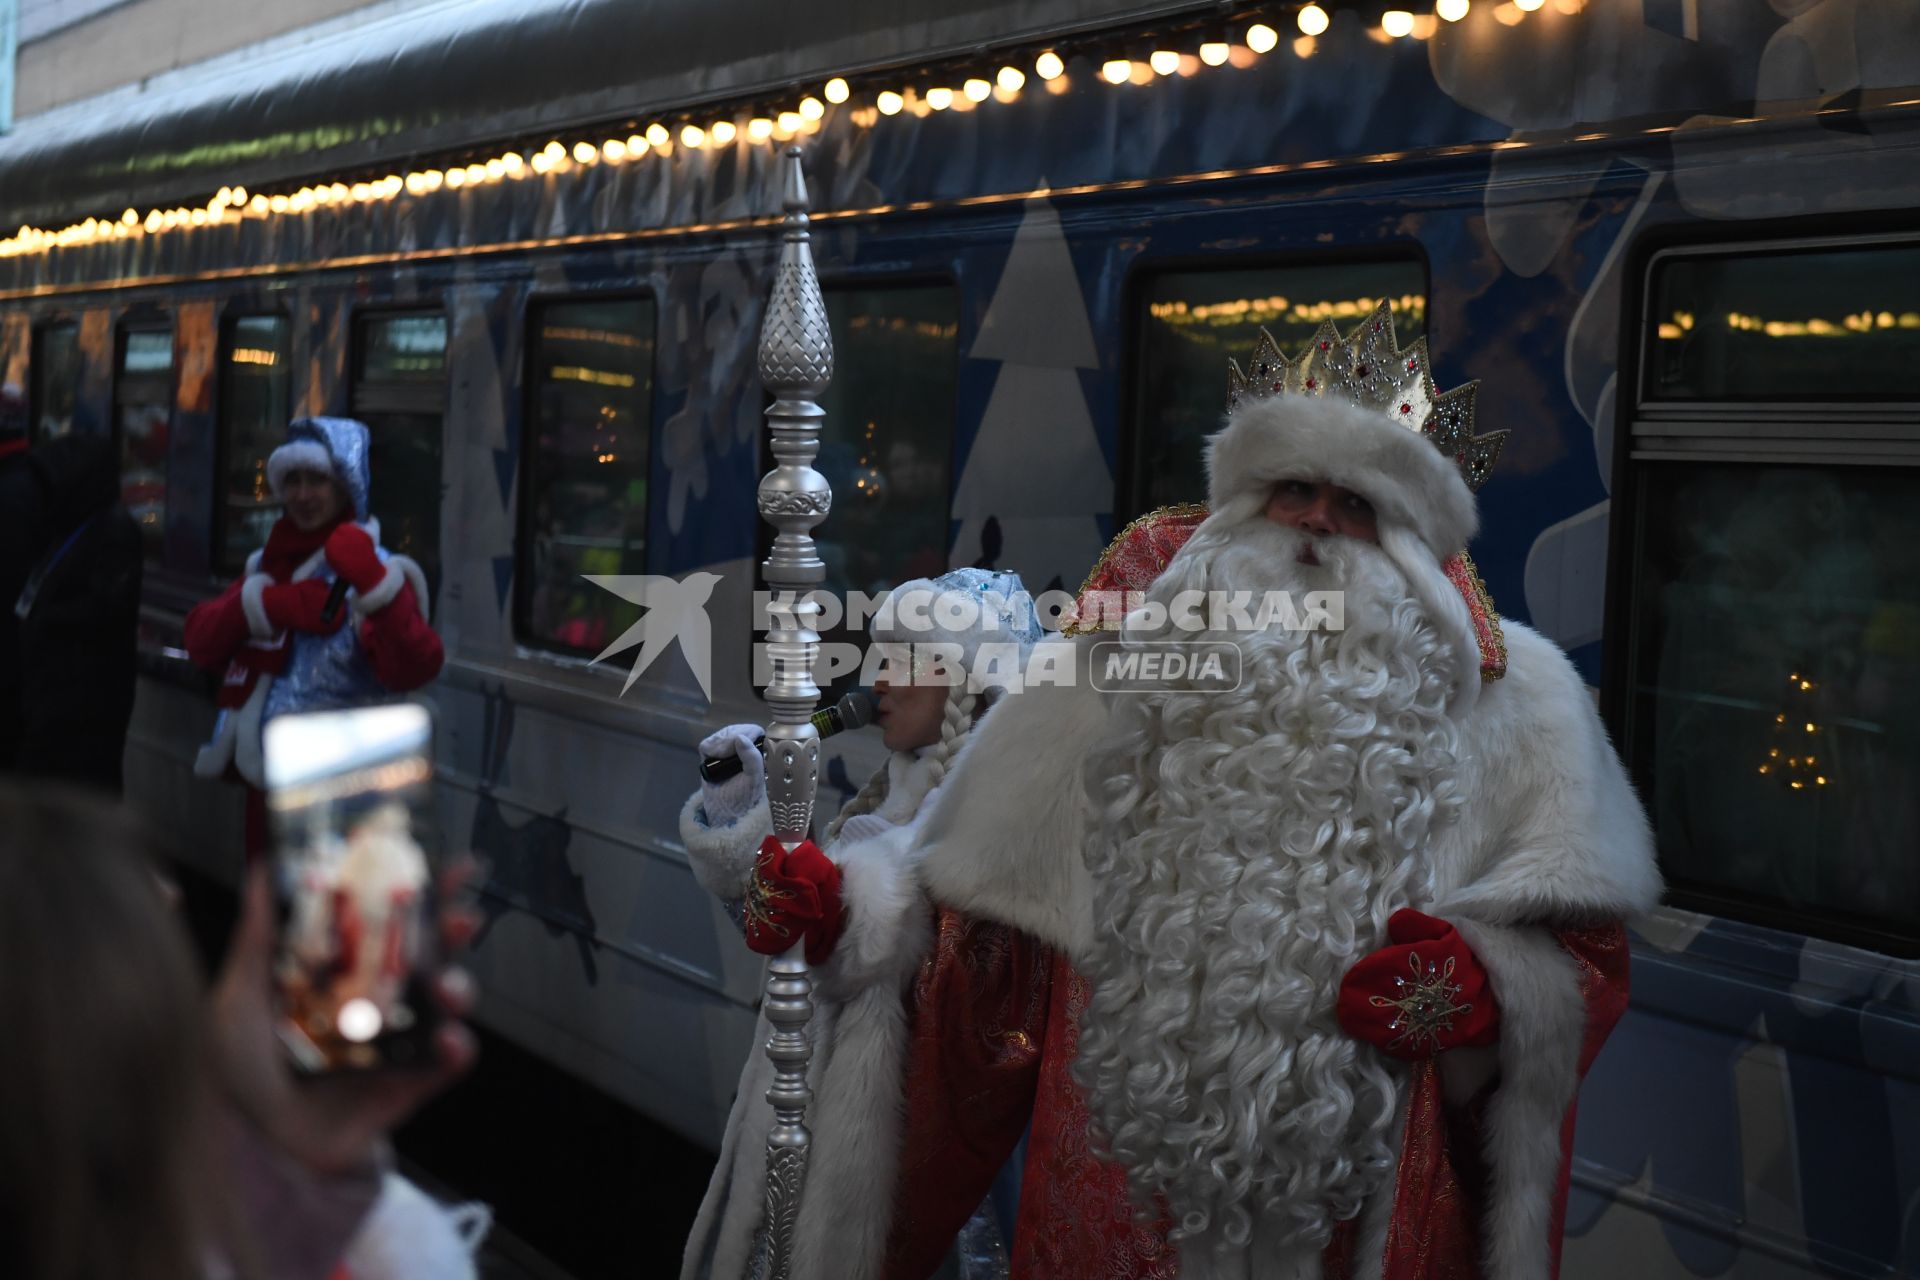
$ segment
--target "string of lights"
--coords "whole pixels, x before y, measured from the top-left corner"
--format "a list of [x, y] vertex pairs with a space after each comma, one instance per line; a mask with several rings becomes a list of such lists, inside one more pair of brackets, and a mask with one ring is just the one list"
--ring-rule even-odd
[[[1288, 19], [1296, 32], [1289, 44], [1295, 58], [1311, 58], [1341, 5], [1310, 3], [1250, 11], [1225, 20], [1199, 20], [1148, 33], [1104, 32], [927, 67], [860, 74], [857, 83], [842, 75], [784, 98], [725, 109], [671, 113], [626, 133], [512, 148], [483, 159], [410, 167], [383, 175], [315, 182], [272, 194], [224, 185], [201, 206], [125, 210], [117, 217], [92, 217], [55, 229], [25, 226], [0, 241], [0, 258], [44, 254], [55, 250], [362, 205], [496, 184], [670, 157], [677, 146], [692, 151], [744, 145], [776, 145], [819, 131], [830, 107], [842, 110], [856, 127], [876, 127], [883, 118], [969, 112], [991, 103], [1012, 104], [1028, 92], [1067, 93], [1084, 65], [1088, 78], [1112, 87], [1143, 86], [1166, 77], [1188, 77], [1220, 68], [1249, 68], [1281, 46]], [[1443, 23], [1460, 22], [1477, 2], [1503, 24], [1515, 25], [1549, 5], [1563, 16], [1581, 13], [1589, 0], [1433, 0], [1430, 13], [1384, 7], [1371, 22], [1353, 9], [1370, 37], [1383, 43], [1431, 38]]]

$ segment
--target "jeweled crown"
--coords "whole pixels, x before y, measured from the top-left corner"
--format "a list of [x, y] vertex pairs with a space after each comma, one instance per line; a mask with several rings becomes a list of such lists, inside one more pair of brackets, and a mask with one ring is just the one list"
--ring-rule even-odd
[[1385, 416], [1428, 440], [1455, 462], [1469, 490], [1477, 491], [1487, 478], [1509, 434], [1506, 430], [1474, 435], [1477, 380], [1439, 394], [1430, 373], [1427, 343], [1423, 336], [1403, 351], [1396, 343], [1391, 306], [1384, 302], [1343, 339], [1330, 320], [1318, 329], [1303, 352], [1290, 361], [1264, 328], [1246, 373], [1229, 359], [1228, 410], [1233, 412], [1246, 402], [1281, 395], [1335, 395]]

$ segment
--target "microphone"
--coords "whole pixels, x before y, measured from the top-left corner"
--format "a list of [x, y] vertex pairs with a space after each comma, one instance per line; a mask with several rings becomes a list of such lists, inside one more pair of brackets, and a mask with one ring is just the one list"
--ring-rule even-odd
[[338, 616], [350, 585], [344, 577], [336, 577], [323, 606], [322, 622], [330, 627]]
[[[821, 738], [865, 726], [871, 721], [874, 711], [873, 702], [867, 693], [855, 689], [832, 706], [817, 711], [810, 719]], [[706, 758], [700, 766], [700, 776], [704, 782], [717, 784], [740, 773], [744, 767], [738, 755], [730, 753], [724, 756]], [[765, 752], [765, 738], [763, 734], [754, 741], [755, 749]]]

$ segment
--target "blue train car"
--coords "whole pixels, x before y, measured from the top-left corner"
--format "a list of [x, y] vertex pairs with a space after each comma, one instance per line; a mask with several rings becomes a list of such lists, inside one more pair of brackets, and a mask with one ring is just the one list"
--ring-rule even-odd
[[[833, 586], [865, 590], [956, 564], [987, 564], [1072, 590], [1117, 527], [1146, 508], [1201, 496], [1200, 441], [1221, 415], [1226, 367], [1265, 327], [1286, 347], [1385, 298], [1430, 340], [1441, 386], [1479, 378], [1481, 427], [1511, 428], [1473, 552], [1499, 608], [1560, 642], [1590, 681], [1654, 818], [1671, 899], [1634, 934], [1634, 1002], [1584, 1088], [1563, 1272], [1570, 1277], [1882, 1277], [1920, 1267], [1920, 502], [1920, 17], [1906, 0], [1552, 0], [1529, 8], [1474, 0], [1460, 20], [1336, 7], [1324, 27], [1295, 7], [970, 6], [812, 32], [742, 9], [735, 50], [705, 31], [693, 65], [648, 46], [637, 79], [599, 51], [642, 34], [619, 4], [526, 7], [458, 35], [406, 23], [330, 44], [280, 80], [164, 86], [137, 165], [130, 130], [55, 112], [0, 143], [0, 180], [23, 231], [0, 245], [0, 373], [29, 392], [37, 430], [113, 432], [151, 557], [128, 788], [192, 865], [229, 877], [238, 863], [238, 797], [188, 772], [212, 710], [178, 651], [180, 618], [244, 557], [271, 519], [261, 462], [289, 415], [352, 412], [375, 430], [375, 506], [393, 543], [427, 564], [450, 662], [438, 686], [441, 824], [491, 859], [487, 929], [475, 954], [485, 1024], [700, 1142], [716, 1141], [750, 1036], [759, 967], [690, 875], [674, 822], [703, 733], [760, 714], [749, 659], [764, 402], [752, 361], [777, 244], [776, 145], [804, 145], [838, 361], [822, 455], [837, 507], [819, 531]], [[712, 701], [676, 652], [632, 678], [617, 644], [638, 612], [585, 575], [716, 573]], [[433, 86], [521, 69], [490, 110], [448, 125]], [[856, 734], [828, 744], [825, 795], [852, 793], [877, 756]], [[342, 85], [376, 95], [372, 106], [339, 108]]]

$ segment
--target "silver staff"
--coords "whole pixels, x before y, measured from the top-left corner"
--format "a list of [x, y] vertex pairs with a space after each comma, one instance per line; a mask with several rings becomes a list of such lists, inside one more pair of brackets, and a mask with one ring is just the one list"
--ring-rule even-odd
[[[766, 786], [775, 835], [789, 850], [808, 838], [817, 783], [819, 741], [810, 719], [821, 695], [810, 674], [817, 649], [817, 606], [801, 598], [825, 579], [810, 531], [829, 511], [832, 489], [814, 468], [823, 411], [816, 402], [832, 375], [832, 341], [809, 246], [806, 190], [799, 146], [786, 151], [783, 198], [785, 232], [758, 353], [760, 380], [775, 400], [767, 414], [777, 466], [762, 479], [758, 492], [759, 512], [778, 532], [761, 570], [774, 602], [767, 638], [772, 678], [764, 694], [773, 718], [766, 732]], [[801, 941], [770, 962], [763, 1008], [773, 1029], [766, 1048], [777, 1074], [766, 1096], [775, 1113], [769, 1136], [766, 1199], [767, 1280], [786, 1280], [810, 1141], [803, 1117], [811, 1096], [806, 1074], [812, 1053], [806, 1030], [812, 1011], [810, 978]]]

